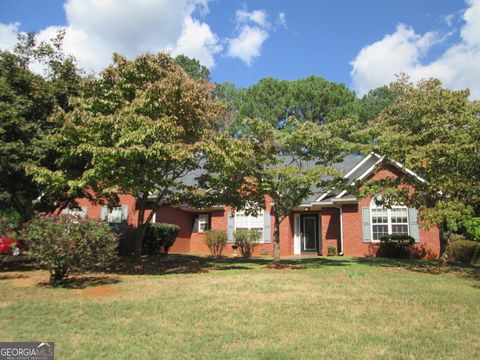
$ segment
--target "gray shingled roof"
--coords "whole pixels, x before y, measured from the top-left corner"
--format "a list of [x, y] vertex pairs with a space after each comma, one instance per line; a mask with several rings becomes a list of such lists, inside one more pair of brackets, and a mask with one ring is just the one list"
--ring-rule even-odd
[[[356, 154], [352, 154], [346, 156], [342, 162], [335, 163], [332, 166], [342, 174], [346, 174], [364, 159], [363, 156]], [[196, 186], [198, 177], [205, 173], [205, 169], [198, 169], [188, 173], [178, 180], [189, 186]], [[373, 165], [374, 165], [378, 158], [373, 157], [369, 159], [359, 168], [348, 177], [349, 183], [355, 179]], [[327, 189], [315, 188], [310, 196], [303, 201], [307, 204], [315, 202]], [[325, 199], [330, 199], [340, 193], [343, 189], [337, 189], [330, 192], [329, 196]], [[314, 166], [314, 161], [309, 162], [304, 162], [302, 165], [306, 168]], [[285, 162], [288, 162], [290, 157], [284, 156]]]

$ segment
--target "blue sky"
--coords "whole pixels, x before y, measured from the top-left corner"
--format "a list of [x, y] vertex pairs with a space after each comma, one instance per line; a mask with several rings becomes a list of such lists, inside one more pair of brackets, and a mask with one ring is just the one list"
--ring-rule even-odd
[[397, 72], [408, 72], [414, 81], [431, 76], [440, 78], [448, 88], [472, 88], [472, 97], [480, 99], [480, 0], [404, 0], [400, 1], [370, 0], [332, 0], [328, 1], [296, 0], [237, 1], [233, 0], [127, 0], [117, 1], [83, 0], [2, 0], [0, 4], [0, 47], [8, 48], [19, 31], [38, 31], [41, 38], [48, 38], [60, 27], [67, 27], [66, 49], [75, 54], [83, 66], [99, 71], [108, 62], [112, 51], [117, 51], [131, 57], [143, 51], [167, 50], [174, 54], [182, 52], [197, 58], [210, 67], [213, 80], [218, 82], [229, 81], [241, 86], [248, 86], [267, 76], [285, 79], [296, 79], [313, 74], [344, 83], [361, 95], [370, 89], [391, 82]]

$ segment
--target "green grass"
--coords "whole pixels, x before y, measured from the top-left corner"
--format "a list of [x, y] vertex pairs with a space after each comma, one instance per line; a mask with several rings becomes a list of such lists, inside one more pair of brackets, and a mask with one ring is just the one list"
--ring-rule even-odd
[[13, 264], [0, 272], [0, 341], [55, 341], [57, 359], [300, 359], [305, 358], [350, 359], [480, 359], [480, 343], [477, 338], [480, 327], [480, 267], [443, 267], [427, 263], [352, 259], [341, 257], [287, 260], [281, 269], [268, 269], [269, 260], [255, 259], [250, 261], [186, 256], [169, 256], [146, 260], [133, 268], [124, 263], [113, 274], [96, 274], [77, 278], [66, 284], [65, 288], [53, 289], [40, 283], [48, 278], [45, 272]]

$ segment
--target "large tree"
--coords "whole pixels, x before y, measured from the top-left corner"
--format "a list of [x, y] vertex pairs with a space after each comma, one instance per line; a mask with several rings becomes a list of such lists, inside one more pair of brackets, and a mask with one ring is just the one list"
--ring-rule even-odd
[[[433, 79], [422, 81], [416, 85], [409, 82], [408, 78], [400, 77], [389, 89], [395, 94], [396, 100], [384, 109], [372, 124], [371, 130], [374, 140], [374, 150], [391, 159], [398, 161], [422, 177], [423, 181], [414, 176], [406, 176], [395, 181], [389, 180], [369, 184], [369, 193], [382, 191], [389, 194], [385, 201], [407, 203], [421, 209], [421, 215], [424, 225], [446, 224], [449, 229], [456, 230], [464, 218], [479, 212], [480, 196], [480, 102], [469, 100], [469, 90], [456, 91], [443, 88], [440, 81]], [[415, 185], [416, 192], [407, 191], [407, 185]]]
[[[74, 58], [64, 55], [61, 48], [64, 33], [59, 33], [55, 39], [37, 44], [33, 34], [19, 36], [19, 41], [14, 51], [0, 51], [0, 199], [0, 207], [4, 210], [15, 210], [19, 215], [22, 223], [33, 217], [34, 201], [43, 193], [43, 189], [36, 183], [28, 172], [29, 166], [38, 166], [53, 167], [55, 153], [45, 140], [47, 135], [56, 125], [48, 120], [56, 108], [68, 109], [68, 98], [77, 91], [80, 80], [80, 72], [77, 68]], [[32, 72], [29, 67], [34, 63], [41, 66], [45, 71], [40, 75]], [[49, 198], [44, 196], [43, 201]]]
[[[274, 217], [274, 263], [280, 262], [280, 223], [286, 218], [293, 208], [300, 206], [305, 199], [320, 188], [329, 188], [339, 183], [338, 174], [331, 165], [340, 160], [350, 151], [348, 145], [338, 137], [332, 126], [319, 124], [307, 121], [301, 121], [289, 116], [285, 121], [281, 129], [260, 119], [244, 119], [243, 130], [235, 139], [225, 139], [214, 147], [215, 151], [210, 150], [209, 158], [215, 160], [208, 162], [208, 172], [205, 176], [205, 186], [217, 192], [216, 197], [223, 199], [224, 203], [253, 213], [265, 207], [264, 201], [265, 195], [272, 199], [272, 213]], [[229, 189], [223, 193], [221, 189]]]
[[[182, 180], [185, 175], [200, 168], [200, 162], [215, 126], [216, 119], [223, 109], [223, 104], [213, 98], [213, 85], [203, 80], [194, 80], [168, 55], [160, 53], [155, 55], [145, 54], [130, 61], [119, 55], [114, 55], [113, 64], [104, 70], [99, 77], [86, 80], [79, 97], [74, 100], [73, 111], [58, 111], [54, 120], [62, 126], [50, 139], [63, 152], [57, 164], [60, 168], [78, 157], [87, 159], [87, 166], [79, 176], [72, 178], [68, 173], [41, 168], [36, 168], [36, 178], [40, 183], [59, 188], [67, 187], [73, 193], [93, 185], [97, 193], [104, 196], [119, 193], [130, 194], [135, 197], [138, 214], [138, 223], [135, 233], [134, 255], [140, 256], [146, 227], [155, 212], [160, 206], [183, 204], [195, 197], [196, 189]], [[153, 210], [149, 216], [145, 216], [147, 207]]]

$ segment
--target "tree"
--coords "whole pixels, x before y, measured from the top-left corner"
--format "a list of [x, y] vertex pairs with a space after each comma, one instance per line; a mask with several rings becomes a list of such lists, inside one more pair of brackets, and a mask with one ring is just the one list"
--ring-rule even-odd
[[197, 59], [190, 58], [185, 55], [181, 54], [176, 56], [174, 60], [177, 64], [181, 66], [189, 76], [196, 80], [210, 81], [210, 72], [208, 68], [200, 63]]
[[344, 84], [337, 84], [315, 76], [311, 76], [306, 78], [293, 81], [280, 80], [271, 78], [264, 78], [250, 88], [246, 89], [238, 110], [239, 115], [236, 119], [240, 128], [244, 118], [258, 118], [280, 129], [283, 127], [288, 117], [295, 116], [298, 120], [316, 122], [321, 124], [327, 122], [331, 113], [356, 101], [355, 95]]
[[[396, 100], [382, 111], [376, 121], [371, 123], [371, 131], [375, 139], [373, 149], [390, 159], [398, 161], [422, 177], [424, 181], [412, 176], [405, 176], [395, 181], [389, 180], [369, 184], [367, 191], [372, 194], [381, 190], [389, 196], [384, 196], [386, 202], [394, 203], [402, 202], [421, 209], [420, 215], [424, 226], [444, 224], [451, 230], [457, 230], [465, 218], [479, 212], [480, 196], [480, 118], [480, 102], [469, 100], [469, 90], [455, 91], [442, 88], [440, 81], [433, 79], [422, 81], [415, 85], [409, 82], [408, 78], [402, 77], [390, 86], [390, 90], [395, 94]], [[411, 185], [415, 186], [416, 192], [408, 191]]]
[[[140, 256], [146, 228], [156, 210], [165, 205], [189, 204], [198, 192], [192, 184], [186, 184], [182, 180], [186, 174], [199, 169], [205, 146], [209, 142], [216, 118], [223, 109], [223, 104], [212, 97], [213, 85], [203, 80], [192, 79], [170, 56], [160, 53], [155, 55], [146, 54], [130, 60], [115, 54], [113, 58], [113, 64], [105, 69], [98, 78], [90, 78], [86, 80], [80, 95], [73, 103], [73, 111], [59, 111], [54, 119], [61, 128], [49, 138], [62, 151], [57, 164], [60, 168], [79, 157], [86, 159], [88, 164], [78, 176], [70, 178], [69, 173], [37, 167], [35, 171], [37, 181], [54, 188], [68, 188], [72, 194], [93, 185], [100, 196], [107, 196], [119, 193], [130, 194], [135, 197], [138, 214], [138, 223], [135, 233], [134, 256]], [[145, 216], [148, 207], [152, 210], [149, 216]]]
[[[68, 109], [68, 96], [76, 93], [80, 79], [80, 72], [76, 66], [75, 59], [63, 54], [61, 47], [64, 33], [60, 32], [54, 40], [37, 44], [33, 34], [20, 36], [14, 52], [0, 51], [0, 189], [1, 207], [7, 211], [13, 209], [20, 214], [20, 222], [29, 221], [33, 217], [34, 202], [44, 190], [35, 183], [27, 168], [32, 165], [49, 167], [53, 165], [54, 153], [45, 141], [46, 136], [55, 126], [47, 119], [57, 107]], [[39, 63], [45, 70], [43, 75], [34, 74], [29, 67], [34, 62]]]
[[[258, 119], [244, 119], [243, 132], [233, 139], [226, 138], [216, 143], [215, 151], [211, 147], [207, 158], [211, 159], [206, 166], [208, 172], [203, 180], [205, 187], [217, 190], [216, 198], [223, 198], [223, 203], [254, 213], [265, 207], [264, 199], [267, 194], [272, 200], [272, 210], [274, 218], [274, 263], [280, 262], [280, 224], [288, 215], [292, 209], [301, 205], [303, 201], [319, 187], [328, 188], [339, 182], [338, 174], [331, 166], [334, 162], [341, 161], [349, 150], [347, 144], [336, 135], [330, 125], [320, 125], [316, 123], [301, 121], [291, 117], [286, 120], [282, 129], [278, 129], [274, 125]], [[222, 191], [222, 189], [236, 189], [236, 191]]]

